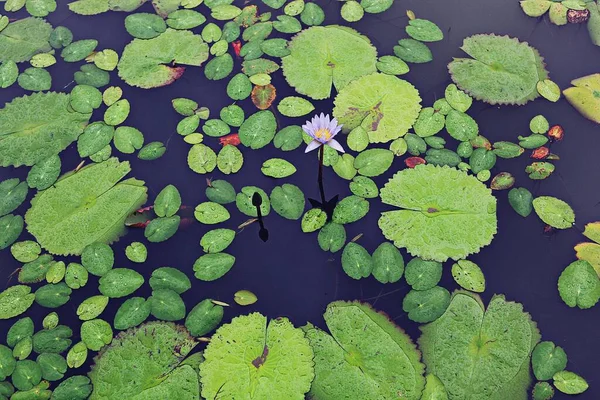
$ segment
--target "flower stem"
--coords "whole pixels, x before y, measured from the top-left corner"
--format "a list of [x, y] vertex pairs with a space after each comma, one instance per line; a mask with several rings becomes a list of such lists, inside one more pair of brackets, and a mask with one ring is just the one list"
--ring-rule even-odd
[[319, 161], [318, 182], [319, 186], [321, 201], [322, 205], [324, 206], [326, 202], [325, 200], [325, 196], [323, 180], [323, 167], [324, 149], [324, 145], [321, 145], [319, 149]]

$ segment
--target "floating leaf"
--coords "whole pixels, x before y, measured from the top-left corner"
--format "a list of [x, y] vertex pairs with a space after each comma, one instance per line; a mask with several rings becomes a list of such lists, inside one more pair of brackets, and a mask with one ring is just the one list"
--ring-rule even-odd
[[35, 301], [43, 307], [50, 308], [57, 308], [65, 304], [69, 301], [72, 289], [67, 286], [65, 282], [60, 282], [56, 284], [48, 284], [43, 286], [36, 290], [35, 295]]
[[455, 58], [448, 66], [452, 79], [458, 87], [476, 99], [484, 101], [490, 104], [524, 104], [538, 97], [537, 83], [547, 78], [547, 74], [541, 57], [537, 51], [526, 43], [507, 36], [485, 35], [472, 35], [465, 39], [461, 48], [466, 53], [473, 58]]
[[235, 257], [226, 253], [215, 253], [213, 254], [207, 254], [202, 256], [195, 261], [193, 268], [196, 278], [205, 281], [213, 281], [225, 275], [232, 267], [235, 262]]
[[16, 285], [8, 288], [0, 293], [0, 319], [9, 319], [19, 315], [26, 311], [33, 303], [35, 296], [31, 291], [30, 286], [20, 285]]
[[401, 39], [398, 43], [398, 45], [393, 48], [395, 55], [404, 61], [408, 63], [416, 63], [418, 64], [430, 62], [433, 58], [430, 49], [423, 43], [419, 41], [412, 39]]
[[36, 332], [33, 336], [33, 349], [37, 354], [48, 353], [55, 353], [59, 354], [65, 352], [70, 346], [72, 341], [68, 338], [72, 337], [72, 331], [68, 326], [60, 325], [52, 329], [46, 329]]
[[563, 93], [570, 104], [574, 107], [585, 117], [596, 123], [600, 123], [600, 101], [598, 97], [600, 94], [600, 73], [585, 76], [571, 81], [572, 87], [565, 89]]
[[381, 283], [392, 283], [397, 282], [401, 278], [404, 271], [404, 261], [402, 256], [398, 249], [395, 246], [388, 242], [382, 242], [372, 254], [373, 265], [372, 275]]
[[93, 53], [96, 48], [98, 44], [98, 41], [94, 39], [85, 39], [72, 42], [61, 51], [61, 57], [67, 62], [76, 62], [81, 61]]
[[144, 277], [132, 269], [124, 268], [114, 268], [109, 271], [100, 278], [99, 283], [99, 291], [104, 295], [110, 298], [118, 298], [127, 296], [135, 292], [144, 282]]
[[241, 290], [237, 292], [236, 292], [234, 296], [234, 301], [238, 304], [244, 306], [251, 305], [257, 302], [257, 298], [255, 294], [247, 290]]
[[82, 342], [79, 342], [73, 346], [69, 351], [66, 358], [66, 361], [69, 368], [78, 368], [84, 364], [87, 359], [88, 354], [88, 350], [86, 345]]
[[0, 215], [5, 215], [17, 209], [26, 199], [28, 192], [28, 186], [26, 182], [22, 182], [17, 178], [11, 178], [0, 182]]
[[[81, 134], [91, 115], [71, 111], [69, 107], [69, 95], [50, 92], [16, 98], [0, 110], [0, 166], [16, 166], [25, 165], [30, 166], [59, 153], [72, 143]], [[53, 140], [46, 139], [51, 136]]]
[[293, 96], [288, 96], [281, 100], [277, 106], [278, 111], [284, 116], [293, 117], [298, 117], [303, 116], [308, 114], [314, 110], [314, 106], [307, 100], [301, 97]]
[[[115, 157], [102, 163], [90, 165], [80, 169], [77, 173], [65, 176], [49, 189], [38, 193], [32, 201], [32, 206], [26, 214], [27, 228], [45, 249], [55, 254], [80, 254], [88, 244], [96, 242], [111, 243], [123, 233], [125, 218], [144, 203], [146, 199], [146, 188], [141, 181], [132, 178], [122, 181], [120, 180], [131, 170], [127, 162], [120, 163]], [[70, 199], [67, 203], [62, 200], [67, 194]]]
[[138, 129], [131, 127], [124, 126], [120, 126], [115, 129], [114, 135], [114, 144], [116, 149], [123, 153], [127, 154], [131, 154], [143, 147], [144, 141], [144, 136]]
[[167, 185], [157, 196], [155, 200], [154, 207], [154, 211], [158, 217], [171, 217], [178, 211], [181, 206], [181, 197], [179, 192], [175, 186], [171, 185]]
[[119, 308], [116, 313], [113, 325], [115, 329], [122, 330], [128, 329], [139, 325], [147, 319], [151, 311], [150, 301], [140, 297], [133, 297], [126, 300]]
[[[593, 307], [600, 299], [600, 279], [591, 264], [583, 258], [568, 265], [560, 276], [558, 282], [558, 287], [559, 293], [563, 301], [570, 307], [577, 307], [584, 309]], [[542, 379], [538, 377], [538, 379], [545, 380], [550, 378]]]
[[51, 48], [48, 42], [52, 31], [52, 26], [43, 19], [30, 17], [22, 19], [9, 23], [7, 27], [0, 31], [0, 62], [4, 62], [10, 60], [18, 63], [27, 61], [36, 54], [48, 52]]
[[17, 361], [14, 371], [11, 377], [11, 380], [16, 389], [22, 391], [26, 391], [31, 389], [41, 381], [42, 376], [42, 372], [40, 366], [35, 362], [31, 360], [24, 360], [22, 361]]
[[538, 380], [543, 381], [550, 380], [557, 373], [564, 370], [567, 364], [567, 356], [562, 348], [549, 341], [545, 341], [537, 344], [532, 353], [532, 365], [535, 376]]
[[218, 253], [226, 249], [233, 241], [235, 237], [235, 231], [230, 229], [225, 229], [221, 228], [212, 230], [203, 235], [200, 241], [202, 248], [205, 253]]
[[197, 220], [202, 223], [211, 225], [220, 223], [225, 221], [229, 219], [230, 215], [226, 208], [221, 205], [217, 203], [211, 202], [205, 202], [200, 204], [195, 208], [194, 215]]
[[302, 232], [307, 233], [313, 232], [318, 230], [322, 228], [326, 223], [327, 219], [327, 215], [322, 209], [318, 208], [314, 208], [307, 211], [302, 218], [301, 225]]
[[536, 213], [541, 220], [552, 227], [559, 229], [567, 229], [572, 227], [575, 221], [575, 215], [571, 207], [565, 202], [556, 198], [548, 196], [541, 196], [534, 199], [532, 203], [534, 209]]
[[[423, 358], [429, 372], [435, 374], [444, 385], [450, 398], [465, 399], [476, 395], [479, 400], [497, 398], [526, 399], [530, 383], [529, 366], [531, 351], [540, 338], [537, 328], [520, 304], [505, 301], [503, 296], [494, 296], [490, 302], [486, 311], [478, 296], [460, 291], [453, 295], [449, 306], [444, 314], [433, 322], [421, 327], [422, 335], [419, 340], [419, 347], [423, 353]], [[460, 356], [461, 363], [453, 362]]]
[[195, 144], [190, 150], [187, 158], [188, 166], [195, 172], [201, 174], [212, 172], [217, 165], [217, 156], [211, 148], [203, 144]]
[[[200, 374], [202, 386], [202, 398], [214, 398], [219, 395], [231, 398], [258, 398], [301, 399], [309, 391], [313, 377], [313, 352], [302, 331], [296, 328], [285, 318], [278, 318], [267, 323], [267, 318], [257, 313], [234, 318], [231, 323], [221, 326], [212, 337], [211, 341], [204, 352], [205, 361], [200, 366]], [[241, 371], [253, 371], [249, 375]], [[272, 373], [279, 370], [280, 374]]]
[[333, 222], [329, 222], [319, 231], [318, 238], [318, 242], [321, 249], [325, 251], [329, 251], [333, 253], [337, 252], [343, 248], [346, 242], [346, 231], [343, 225]]
[[362, 152], [357, 155], [354, 161], [354, 168], [356, 168], [359, 174], [369, 177], [372, 177], [380, 175], [387, 171], [390, 167], [394, 159], [394, 155], [390, 150], [384, 149], [370, 149]]
[[450, 302], [450, 294], [446, 289], [439, 286], [435, 286], [426, 290], [411, 290], [405, 297], [403, 301], [403, 311], [407, 312], [410, 320], [420, 323], [425, 323], [433, 321], [440, 317], [446, 310]]
[[236, 197], [236, 205], [241, 212], [251, 217], [258, 217], [256, 207], [253, 203], [253, 197], [257, 192], [261, 197], [261, 204], [260, 206], [261, 214], [263, 217], [268, 215], [270, 211], [270, 203], [268, 195], [261, 189], [257, 187], [253, 186], [244, 186], [241, 190]]
[[243, 164], [243, 155], [237, 147], [233, 145], [225, 145], [220, 151], [217, 157], [217, 165], [220, 171], [226, 174], [236, 173], [242, 168]]
[[384, 143], [405, 135], [408, 130], [416, 120], [419, 114], [421, 99], [417, 90], [409, 83], [394, 76], [376, 73], [362, 77], [350, 83], [342, 89], [336, 98], [333, 114], [344, 127], [344, 131], [349, 131], [359, 126], [363, 127], [368, 133], [371, 143]]
[[272, 158], [264, 162], [261, 168], [262, 173], [267, 176], [275, 178], [283, 178], [288, 177], [294, 174], [296, 170], [295, 166], [289, 162], [283, 159], [279, 158]]
[[442, 32], [438, 26], [434, 23], [428, 20], [420, 19], [411, 19], [405, 29], [407, 34], [416, 40], [423, 42], [434, 42], [442, 40], [444, 36]]
[[560, 98], [561, 93], [560, 88], [556, 83], [548, 79], [538, 81], [536, 86], [538, 91], [541, 96], [552, 102], [557, 102]]
[[11, 247], [11, 253], [16, 260], [23, 263], [27, 263], [33, 261], [37, 259], [41, 252], [41, 248], [36, 242], [32, 241], [24, 241], [13, 244]]
[[186, 308], [184, 302], [176, 291], [169, 289], [153, 289], [152, 295], [149, 299], [151, 308], [151, 313], [156, 319], [167, 321], [176, 321], [184, 318], [186, 313]]
[[315, 354], [315, 378], [312, 384], [309, 398], [316, 398], [324, 400], [336, 400], [344, 398], [369, 399], [397, 399], [400, 392], [405, 399], [414, 400], [421, 399], [421, 393], [426, 382], [423, 376], [425, 367], [420, 361], [420, 355], [410, 338], [383, 313], [379, 313], [366, 304], [356, 302], [348, 303], [339, 301], [328, 304], [324, 317], [331, 335], [310, 324], [303, 328]]
[[[383, 202], [402, 208], [402, 210], [384, 212], [379, 221], [379, 226], [387, 239], [392, 240], [397, 247], [404, 247], [413, 255], [442, 262], [450, 258], [457, 260], [464, 258], [490, 243], [496, 231], [496, 201], [490, 190], [475, 178], [453, 168], [422, 165], [414, 168], [400, 171], [381, 190], [380, 196]], [[460, 189], [460, 195], [453, 192]]]
[[50, 73], [44, 69], [40, 68], [28, 68], [19, 75], [18, 79], [18, 83], [20, 87], [26, 90], [33, 91], [45, 91], [50, 90], [51, 86], [51, 81], [52, 79]]
[[408, 284], [415, 290], [427, 290], [435, 286], [440, 282], [443, 270], [441, 262], [424, 260], [420, 258], [414, 258], [406, 265], [405, 272], [405, 278]]
[[344, 198], [335, 207], [332, 218], [333, 222], [340, 224], [348, 224], [359, 220], [366, 216], [369, 210], [369, 202], [365, 199], [361, 197], [352, 195]]
[[359, 279], [368, 277], [371, 273], [373, 268], [373, 264], [371, 256], [363, 246], [353, 242], [349, 242], [344, 248], [341, 259], [344, 272], [353, 279]]
[[589, 386], [585, 379], [574, 373], [569, 371], [561, 371], [554, 375], [553, 380], [554, 386], [560, 391], [566, 394], [579, 394], [585, 392]]
[[[197, 344], [184, 327], [168, 323], [158, 321], [148, 323], [117, 336], [110, 346], [104, 349], [95, 359], [95, 363], [89, 375], [93, 385], [93, 392], [90, 399], [98, 400], [102, 397], [132, 399], [140, 396], [150, 398], [162, 398], [171, 397], [183, 400], [190, 400], [199, 398], [199, 385], [197, 373], [193, 366], [186, 363], [185, 358]], [[148, 387], [147, 382], [155, 382], [152, 386]], [[128, 374], [123, 374], [124, 369]]]
[[104, 243], [97, 243], [97, 242], [86, 246], [81, 255], [81, 261], [86, 270], [93, 275], [98, 276], [102, 276], [112, 269], [114, 262], [114, 254], [110, 246]]
[[530, 214], [533, 209], [533, 197], [530, 191], [525, 188], [514, 188], [509, 191], [508, 198], [510, 204], [515, 211], [521, 216], [526, 217]]
[[239, 129], [239, 137], [242, 144], [253, 149], [258, 149], [263, 147], [270, 143], [274, 138], [277, 126], [276, 119], [271, 111], [266, 110], [257, 112], [246, 119]]
[[458, 284], [463, 288], [470, 291], [480, 293], [485, 290], [485, 278], [481, 270], [478, 265], [468, 260], [460, 260], [452, 265], [452, 275], [457, 284]]
[[[186, 30], [181, 31], [168, 28], [165, 32], [152, 39], [135, 39], [125, 47], [118, 65], [119, 76], [130, 85], [145, 88], [150, 88], [164, 86], [172, 83], [182, 75], [185, 69], [184, 65], [199, 66], [208, 59], [208, 46], [200, 36]], [[169, 66], [174, 63], [182, 66]]]
[[215, 203], [222, 204], [226, 204], [234, 202], [236, 196], [236, 192], [232, 185], [226, 181], [222, 180], [215, 180], [210, 182], [206, 189], [206, 195], [209, 200]]
[[223, 317], [224, 311], [223, 306], [214, 304], [210, 299], [205, 299], [196, 305], [188, 314], [185, 321], [185, 326], [193, 336], [200, 337], [214, 330], [220, 323]]
[[280, 186], [276, 186], [272, 191], [270, 195], [270, 201], [274, 211], [281, 216], [287, 219], [296, 220], [302, 216], [305, 206], [305, 200], [304, 193], [297, 186], [287, 183]]
[[163, 18], [155, 14], [145, 13], [136, 13], [128, 15], [125, 19], [125, 27], [128, 33], [135, 38], [146, 39], [151, 39], [158, 36], [166, 30], [167, 26]]
[[300, 93], [314, 99], [322, 99], [330, 97], [332, 85], [339, 92], [350, 82], [362, 76], [376, 71], [376, 51], [367, 38], [350, 28], [335, 26], [326, 26], [324, 27], [312, 27], [303, 31], [292, 39], [288, 45], [291, 54], [282, 58], [283, 71], [288, 83]]

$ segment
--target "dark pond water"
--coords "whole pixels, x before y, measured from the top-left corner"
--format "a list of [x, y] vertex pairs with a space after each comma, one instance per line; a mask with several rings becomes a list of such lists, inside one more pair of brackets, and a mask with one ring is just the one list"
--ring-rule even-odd
[[[471, 258], [481, 266], [487, 279], [487, 290], [482, 296], [486, 302], [496, 293], [505, 294], [508, 299], [521, 302], [537, 323], [544, 338], [564, 347], [569, 357], [568, 369], [586, 376], [591, 388], [578, 398], [600, 399], [600, 377], [596, 357], [599, 353], [600, 307], [585, 311], [567, 308], [559, 298], [555, 284], [563, 268], [575, 259], [573, 246], [584, 239], [580, 232], [585, 223], [600, 219], [600, 169], [597, 162], [600, 146], [598, 127], [581, 117], [564, 99], [555, 104], [538, 100], [522, 107], [493, 107], [477, 102], [469, 112], [478, 122], [483, 134], [491, 140], [515, 140], [517, 135], [527, 133], [529, 120], [539, 113], [546, 115], [552, 124], [562, 124], [567, 138], [552, 149], [561, 156], [555, 175], [540, 183], [531, 182], [523, 171], [529, 159], [499, 160], [492, 174], [505, 170], [514, 174], [519, 185], [526, 186], [536, 195], [552, 195], [568, 201], [577, 213], [577, 228], [548, 237], [542, 234], [543, 224], [534, 216], [524, 219], [512, 211], [503, 192], [498, 193], [499, 232], [492, 244]], [[387, 314], [416, 340], [419, 335], [418, 325], [408, 319], [401, 306], [403, 297], [409, 289], [405, 282], [383, 285], [371, 278], [359, 281], [352, 280], [342, 271], [338, 254], [333, 256], [320, 250], [314, 234], [302, 234], [299, 222], [289, 221], [272, 214], [265, 219], [272, 238], [265, 244], [258, 237], [256, 224], [246, 228], [236, 239], [228, 251], [238, 258], [234, 267], [224, 278], [210, 284], [193, 279], [192, 264], [202, 254], [199, 239], [208, 228], [197, 223], [182, 230], [166, 242], [149, 245], [149, 260], [141, 267], [128, 261], [123, 250], [132, 241], [144, 241], [142, 230], [132, 230], [114, 246], [117, 266], [134, 268], [147, 277], [158, 266], [172, 266], [186, 272], [193, 280], [193, 289], [182, 295], [189, 309], [207, 296], [233, 304], [226, 311], [225, 323], [238, 314], [258, 311], [271, 317], [288, 316], [298, 327], [309, 321], [323, 327], [322, 313], [329, 302], [342, 299], [368, 301]], [[370, 37], [381, 54], [390, 54], [397, 40], [404, 37], [405, 10], [412, 9], [418, 16], [436, 22], [446, 34], [445, 40], [431, 45], [435, 62], [416, 66], [405, 77], [418, 88], [426, 106], [442, 96], [449, 79], [445, 65], [455, 56], [460, 56], [462, 39], [472, 34], [492, 32], [518, 37], [536, 47], [544, 57], [553, 80], [565, 89], [571, 79], [599, 71], [600, 50], [591, 44], [584, 26], [557, 27], [546, 21], [525, 17], [516, 1], [500, 0], [401, 0], [383, 15], [370, 15], [352, 26]], [[213, 115], [230, 102], [224, 91], [224, 82], [208, 82], [200, 69], [189, 68], [181, 79], [171, 86], [149, 91], [128, 87], [113, 73], [111, 84], [122, 86], [133, 107], [127, 124], [143, 130], [147, 142], [158, 140], [168, 143], [168, 152], [159, 160], [146, 162], [130, 156], [119, 155], [132, 163], [134, 177], [145, 180], [150, 190], [150, 201], [166, 184], [174, 184], [181, 191], [184, 203], [192, 207], [205, 200], [205, 176], [197, 175], [187, 167], [186, 158], [189, 146], [174, 132], [179, 116], [172, 110], [170, 102], [174, 97], [188, 97], [211, 109]], [[100, 42], [99, 48], [112, 48], [119, 52], [130, 39], [123, 26], [124, 13], [108, 13], [94, 17], [74, 16], [66, 7], [67, 1], [60, 1], [59, 9], [48, 18], [53, 25], [67, 25], [78, 39], [95, 38]], [[243, 150], [245, 161], [242, 172], [226, 178], [238, 189], [245, 185], [255, 185], [269, 191], [279, 183], [260, 174], [262, 161], [281, 155], [279, 150], [269, 146], [257, 151]], [[299, 170], [288, 181], [301, 187], [307, 196], [318, 198], [316, 157], [298, 150], [285, 155]], [[371, 251], [384, 239], [377, 226], [377, 219], [384, 206], [372, 200], [369, 216], [348, 228], [349, 238], [362, 233], [361, 244]], [[85, 289], [74, 291], [70, 302], [57, 310], [63, 323], [72, 326], [77, 340], [79, 321], [75, 313], [76, 306], [87, 297], [97, 294], [97, 280], [91, 277]], [[60, 63], [49, 69], [54, 79], [53, 90], [59, 91], [71, 85], [72, 75], [80, 65]], [[325, 177], [327, 195], [349, 195], [348, 184], [327, 168]], [[16, 281], [9, 275], [20, 265], [5, 251], [0, 254], [0, 279], [8, 285]], [[260, 300], [254, 305], [243, 308], [233, 303], [233, 294], [240, 289], [252, 290]], [[327, 23], [344, 23], [339, 16], [340, 2], [321, 3], [327, 14]], [[63, 153], [63, 172], [75, 168], [80, 161], [74, 145]], [[39, 329], [48, 310], [34, 305], [29, 312]], [[1, 169], [0, 179], [26, 176], [26, 169]], [[102, 317], [111, 322], [122, 299], [112, 300]], [[1, 103], [23, 94], [20, 88], [0, 91]], [[447, 262], [442, 284], [450, 290], [456, 288]], [[403, 163], [397, 158], [389, 173], [375, 179], [380, 187]], [[233, 229], [247, 218], [233, 211], [233, 218], [223, 226]], [[280, 77], [274, 80], [280, 98], [291, 94]], [[333, 105], [329, 100], [317, 103], [317, 111], [330, 112]], [[150, 288], [145, 284], [136, 295], [150, 296]], [[5, 332], [13, 321], [0, 321], [0, 332]], [[78, 371], [87, 373], [89, 362]], [[27, 201], [19, 211], [24, 213], [29, 205]], [[213, 139], [210, 145], [216, 149], [219, 145]], [[557, 399], [569, 398], [558, 393]], [[222, 177], [217, 171], [212, 177]]]

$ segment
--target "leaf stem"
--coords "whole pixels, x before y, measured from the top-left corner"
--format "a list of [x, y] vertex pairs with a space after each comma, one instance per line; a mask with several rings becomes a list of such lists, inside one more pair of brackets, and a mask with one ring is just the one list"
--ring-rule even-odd
[[319, 148], [319, 164], [318, 179], [321, 201], [321, 202], [324, 206], [326, 202], [325, 200], [325, 196], [323, 180], [323, 166], [324, 150], [324, 146], [326, 145], [321, 145]]

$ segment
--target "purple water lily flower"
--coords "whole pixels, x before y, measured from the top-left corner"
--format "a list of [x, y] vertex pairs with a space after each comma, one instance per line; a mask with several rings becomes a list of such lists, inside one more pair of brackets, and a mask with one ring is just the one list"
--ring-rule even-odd
[[340, 131], [343, 125], [338, 125], [336, 118], [330, 119], [330, 115], [325, 115], [322, 113], [313, 117], [311, 121], [307, 121], [302, 127], [307, 134], [313, 138], [313, 141], [309, 143], [305, 151], [307, 153], [318, 148], [323, 145], [328, 145], [341, 153], [345, 152], [341, 145], [334, 138]]

